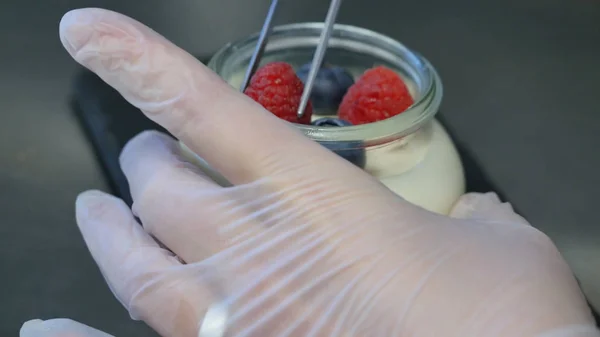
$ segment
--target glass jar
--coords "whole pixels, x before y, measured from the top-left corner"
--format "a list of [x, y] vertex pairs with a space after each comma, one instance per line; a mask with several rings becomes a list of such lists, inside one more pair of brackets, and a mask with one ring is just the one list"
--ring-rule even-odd
[[[359, 151], [365, 158], [361, 165], [365, 171], [376, 177], [390, 189], [407, 200], [424, 208], [442, 214], [447, 214], [459, 196], [465, 192], [465, 182], [463, 168], [458, 154], [452, 141], [442, 126], [433, 116], [438, 112], [442, 97], [442, 83], [436, 71], [427, 60], [390, 37], [362, 28], [337, 24], [333, 30], [324, 63], [344, 67], [356, 78], [369, 68], [382, 65], [395, 70], [404, 80], [415, 102], [408, 110], [382, 121], [367, 124], [337, 128], [306, 125], [296, 125], [308, 137], [331, 149], [344, 147], [348, 151]], [[261, 63], [280, 61], [289, 63], [297, 68], [311, 61], [323, 27], [323, 23], [301, 23], [274, 27]], [[215, 54], [208, 66], [235, 88], [239, 88], [258, 39], [258, 33], [241, 40], [228, 44]], [[225, 180], [182, 144], [184, 153], [220, 183], [226, 184]], [[315, 111], [314, 119], [336, 114], [328, 111]]]

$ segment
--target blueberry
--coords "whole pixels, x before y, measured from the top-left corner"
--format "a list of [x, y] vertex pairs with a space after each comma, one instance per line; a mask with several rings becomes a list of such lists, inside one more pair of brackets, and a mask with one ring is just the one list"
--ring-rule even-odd
[[[330, 142], [322, 142], [321, 145], [327, 148], [341, 157], [347, 160], [360, 168], [364, 168], [366, 160], [365, 151], [361, 142], [359, 141], [334, 141]], [[338, 127], [351, 126], [352, 124], [344, 120], [333, 118], [321, 118], [311, 123], [314, 125], [324, 127]]]
[[352, 124], [349, 122], [336, 118], [320, 118], [320, 119], [313, 121], [312, 124], [316, 126], [335, 127], [351, 126]]
[[[347, 91], [354, 83], [354, 79], [347, 71], [340, 67], [324, 65], [318, 72], [311, 94], [311, 101], [316, 112], [325, 110], [334, 111], [337, 109]], [[312, 64], [304, 64], [297, 72], [297, 76], [305, 83]]]

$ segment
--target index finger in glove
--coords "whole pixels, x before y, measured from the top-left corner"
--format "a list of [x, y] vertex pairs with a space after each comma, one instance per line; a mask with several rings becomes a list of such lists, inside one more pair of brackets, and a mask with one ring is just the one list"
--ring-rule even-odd
[[[294, 171], [313, 171], [316, 175], [337, 179], [340, 171], [348, 171], [351, 181], [364, 179], [364, 173], [307, 138], [289, 124], [275, 117], [252, 100], [236, 90], [190, 55], [140, 23], [123, 15], [102, 9], [82, 9], [69, 12], [63, 18], [60, 25], [61, 40], [73, 58], [93, 71], [122, 94], [125, 99], [140, 109], [151, 119], [162, 125], [204, 159], [233, 184], [247, 183], [262, 177]], [[320, 165], [309, 165], [315, 161]]]

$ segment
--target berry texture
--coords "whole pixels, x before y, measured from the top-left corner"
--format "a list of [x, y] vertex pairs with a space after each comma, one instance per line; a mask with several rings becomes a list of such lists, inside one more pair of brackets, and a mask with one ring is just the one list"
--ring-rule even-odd
[[390, 69], [382, 66], [379, 66], [366, 71], [348, 91], [344, 97], [338, 111], [339, 118], [350, 122], [354, 125], [370, 123], [387, 119], [403, 112], [411, 106], [414, 102], [406, 85], [402, 79], [397, 73]]
[[306, 124], [310, 124], [312, 113], [312, 104], [309, 102], [301, 119], [297, 118], [297, 112], [304, 87], [304, 85], [295, 72], [292, 66], [283, 62], [272, 62], [258, 69], [252, 78], [247, 89], [245, 90], [245, 94], [250, 97], [276, 116], [282, 119], [293, 123]]

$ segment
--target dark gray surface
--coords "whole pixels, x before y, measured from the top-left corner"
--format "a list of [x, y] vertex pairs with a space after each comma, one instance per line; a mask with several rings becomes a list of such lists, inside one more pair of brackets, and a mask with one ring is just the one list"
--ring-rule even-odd
[[[431, 0], [416, 2], [384, 0], [346, 0], [340, 14], [340, 21], [363, 26], [389, 34], [424, 54], [439, 70], [445, 84], [444, 114], [449, 125], [466, 141], [495, 181], [534, 224], [552, 236], [570, 262], [592, 300], [600, 305], [600, 216], [597, 210], [599, 179], [595, 173], [600, 162], [600, 115], [597, 108], [600, 71], [600, 3], [592, 0], [460, 1]], [[109, 292], [85, 248], [74, 222], [73, 203], [77, 193], [85, 189], [106, 187], [90, 147], [69, 110], [66, 99], [76, 66], [62, 49], [57, 34], [60, 16], [73, 7], [98, 6], [117, 10], [137, 18], [195, 54], [209, 54], [228, 41], [259, 29], [269, 0], [151, 0], [141, 1], [12, 0], [0, 2], [0, 107], [3, 118], [0, 128], [0, 304], [0, 336], [15, 336], [22, 321], [32, 318], [71, 317], [121, 337], [151, 336], [142, 324], [133, 322]], [[283, 1], [279, 22], [319, 20], [325, 16], [327, 0]]]

